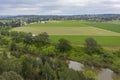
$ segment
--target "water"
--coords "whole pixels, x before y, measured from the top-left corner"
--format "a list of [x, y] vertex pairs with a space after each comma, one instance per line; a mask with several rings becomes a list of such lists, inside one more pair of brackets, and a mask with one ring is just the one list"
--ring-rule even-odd
[[79, 71], [83, 69], [81, 68], [85, 66], [84, 65], [80, 63], [73, 61], [69, 61], [69, 68], [71, 68], [77, 71]]
[[112, 77], [113, 71], [112, 71], [109, 69], [102, 69], [102, 71], [97, 75], [100, 80], [113, 80]]
[[111, 70], [107, 68], [103, 68], [99, 69], [94, 67], [87, 67], [82, 64], [78, 62], [73, 61], [69, 61], [69, 68], [73, 69], [77, 71], [83, 70], [81, 71], [90, 70], [91, 70], [95, 72], [98, 78], [98, 79], [103, 80], [120, 80], [120, 75], [118, 75]]

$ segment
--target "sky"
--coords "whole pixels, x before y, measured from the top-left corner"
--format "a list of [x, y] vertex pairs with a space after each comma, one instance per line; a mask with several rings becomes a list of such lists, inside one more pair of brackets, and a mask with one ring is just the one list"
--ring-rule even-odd
[[0, 15], [73, 15], [90, 14], [120, 14], [120, 0], [0, 0]]

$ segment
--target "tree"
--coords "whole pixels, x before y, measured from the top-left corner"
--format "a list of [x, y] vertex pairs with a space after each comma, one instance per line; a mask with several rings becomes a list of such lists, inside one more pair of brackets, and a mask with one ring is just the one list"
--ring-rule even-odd
[[40, 70], [39, 66], [39, 64], [40, 66], [39, 61], [36, 60], [36, 56], [34, 59], [34, 57], [29, 55], [25, 55], [24, 57], [23, 55], [22, 69], [22, 76], [23, 76], [25, 80], [39, 80], [39, 74]]
[[56, 80], [57, 78], [57, 76], [55, 72], [51, 67], [48, 62], [45, 62], [45, 66], [44, 64], [42, 71], [43, 70], [42, 72], [45, 77], [45, 80]]
[[26, 45], [34, 43], [33, 42], [33, 38], [32, 33], [28, 33], [25, 37], [25, 41], [24, 41]]
[[17, 51], [17, 47], [15, 42], [12, 42], [10, 45], [10, 51]]
[[7, 37], [4, 37], [4, 36], [0, 38], [0, 46], [8, 46], [10, 41], [11, 40]]
[[63, 52], [68, 51], [72, 48], [69, 41], [65, 39], [60, 39], [57, 45], [56, 44], [56, 49], [57, 47], [58, 51]]
[[0, 80], [23, 80], [23, 79], [20, 75], [13, 71], [9, 71], [11, 72], [3, 72], [1, 76], [0, 74]]
[[20, 27], [22, 25], [21, 20], [17, 19], [19, 20], [12, 20], [11, 22], [11, 26], [14, 27]]
[[52, 57], [56, 55], [55, 49], [56, 51], [55, 46], [46, 46], [48, 47], [44, 46], [46, 47], [42, 47], [42, 53], [48, 56], [52, 56]]
[[87, 77], [87, 80], [96, 80], [96, 75], [93, 71], [89, 70], [85, 72], [85, 76]]
[[98, 52], [100, 49], [100, 47], [97, 43], [93, 38], [87, 38], [85, 41], [85, 51], [90, 54], [95, 53], [93, 52]]
[[30, 45], [26, 47], [27, 49], [27, 53], [35, 55], [38, 55], [39, 51], [39, 49], [34, 45]]
[[42, 33], [37, 36], [36, 35], [34, 41], [37, 46], [39, 47], [40, 46], [44, 46], [50, 43], [49, 36], [46, 32], [44, 32]]
[[24, 56], [24, 58], [22, 64], [22, 75], [24, 78], [25, 79], [30, 79], [31, 75], [32, 69], [33, 66], [31, 57], [28, 55]]
[[28, 33], [14, 31], [12, 31], [11, 30], [10, 35], [12, 39], [12, 41], [17, 42], [15, 43], [23, 42], [26, 37], [26, 34]]
[[58, 73], [60, 79], [58, 80], [81, 80], [79, 76], [78, 72], [75, 71], [71, 69], [65, 68], [63, 68], [65, 69], [60, 72], [59, 71], [59, 75]]
[[4, 59], [4, 63], [0, 65], [3, 65], [3, 67], [4, 72], [7, 71], [5, 72], [12, 71], [16, 72], [20, 74], [22, 71], [22, 67], [21, 63], [18, 59], [14, 58], [5, 60]]
[[0, 22], [0, 26], [3, 26], [3, 22]]

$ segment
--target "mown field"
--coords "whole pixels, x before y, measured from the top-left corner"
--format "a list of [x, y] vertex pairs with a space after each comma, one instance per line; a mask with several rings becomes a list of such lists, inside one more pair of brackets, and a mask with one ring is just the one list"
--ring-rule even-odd
[[107, 46], [111, 47], [115, 47], [120, 46], [120, 37], [118, 36], [85, 36], [71, 35], [66, 35], [68, 36], [64, 35], [61, 36], [59, 35], [60, 36], [56, 35], [52, 36], [54, 35], [50, 36], [50, 39], [55, 42], [56, 42], [61, 38], [63, 38], [69, 40], [74, 46], [74, 44], [78, 45], [82, 45], [80, 44], [84, 45], [85, 43], [85, 39], [91, 37], [95, 39], [98, 43], [99, 44], [103, 46], [105, 46], [109, 47]]
[[98, 22], [87, 22], [86, 25], [94, 26], [95, 27], [108, 30], [120, 33], [120, 24], [115, 22], [110, 22], [112, 23], [108, 22], [109, 23], [101, 22], [102, 23]]
[[42, 26], [47, 27], [88, 27], [88, 25], [83, 23], [85, 23], [85, 21], [76, 21], [72, 20], [70, 21], [49, 21], [46, 23], [45, 24], [41, 23], [42, 24], [37, 23], [25, 25], [24, 27], [44, 27]]
[[120, 36], [120, 33], [118, 33], [106, 30], [94, 27], [16, 27], [18, 28], [14, 28], [13, 31], [23, 31], [29, 33], [27, 32], [32, 32], [34, 34], [38, 34], [42, 32], [46, 32], [50, 35], [88, 35], [86, 36], [90, 35], [93, 36], [91, 35], [96, 36]]
[[43, 24], [36, 23], [23, 26], [26, 27], [44, 27], [42, 26], [47, 27], [90, 27], [90, 26], [99, 28], [112, 31], [117, 32], [119, 32], [120, 34], [120, 21], [116, 21], [104, 22], [96, 22], [82, 21], [76, 21], [72, 20], [74, 21], [48, 21], [47, 23]]
[[116, 22], [117, 21], [109, 22], [94, 22], [78, 21], [50, 21], [44, 24], [42, 23], [37, 23], [26, 25], [21, 27], [13, 28], [12, 31], [17, 31], [32, 32], [34, 34], [38, 34], [42, 32], [47, 32], [50, 36], [51, 40], [55, 42], [61, 38], [64, 38], [70, 40], [72, 44], [79, 45], [84, 45], [84, 40], [89, 37], [93, 37], [100, 45], [105, 46], [120, 46], [120, 25], [118, 21]]

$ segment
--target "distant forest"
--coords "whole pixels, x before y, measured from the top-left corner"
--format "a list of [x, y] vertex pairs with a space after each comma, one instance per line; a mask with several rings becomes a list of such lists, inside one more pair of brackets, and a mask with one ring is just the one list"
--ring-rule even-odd
[[0, 19], [14, 19], [18, 18], [19, 19], [24, 18], [28, 19], [43, 20], [86, 20], [101, 21], [107, 21], [116, 20], [120, 20], [120, 14], [96, 14], [94, 15], [25, 15], [11, 16], [0, 16]]

